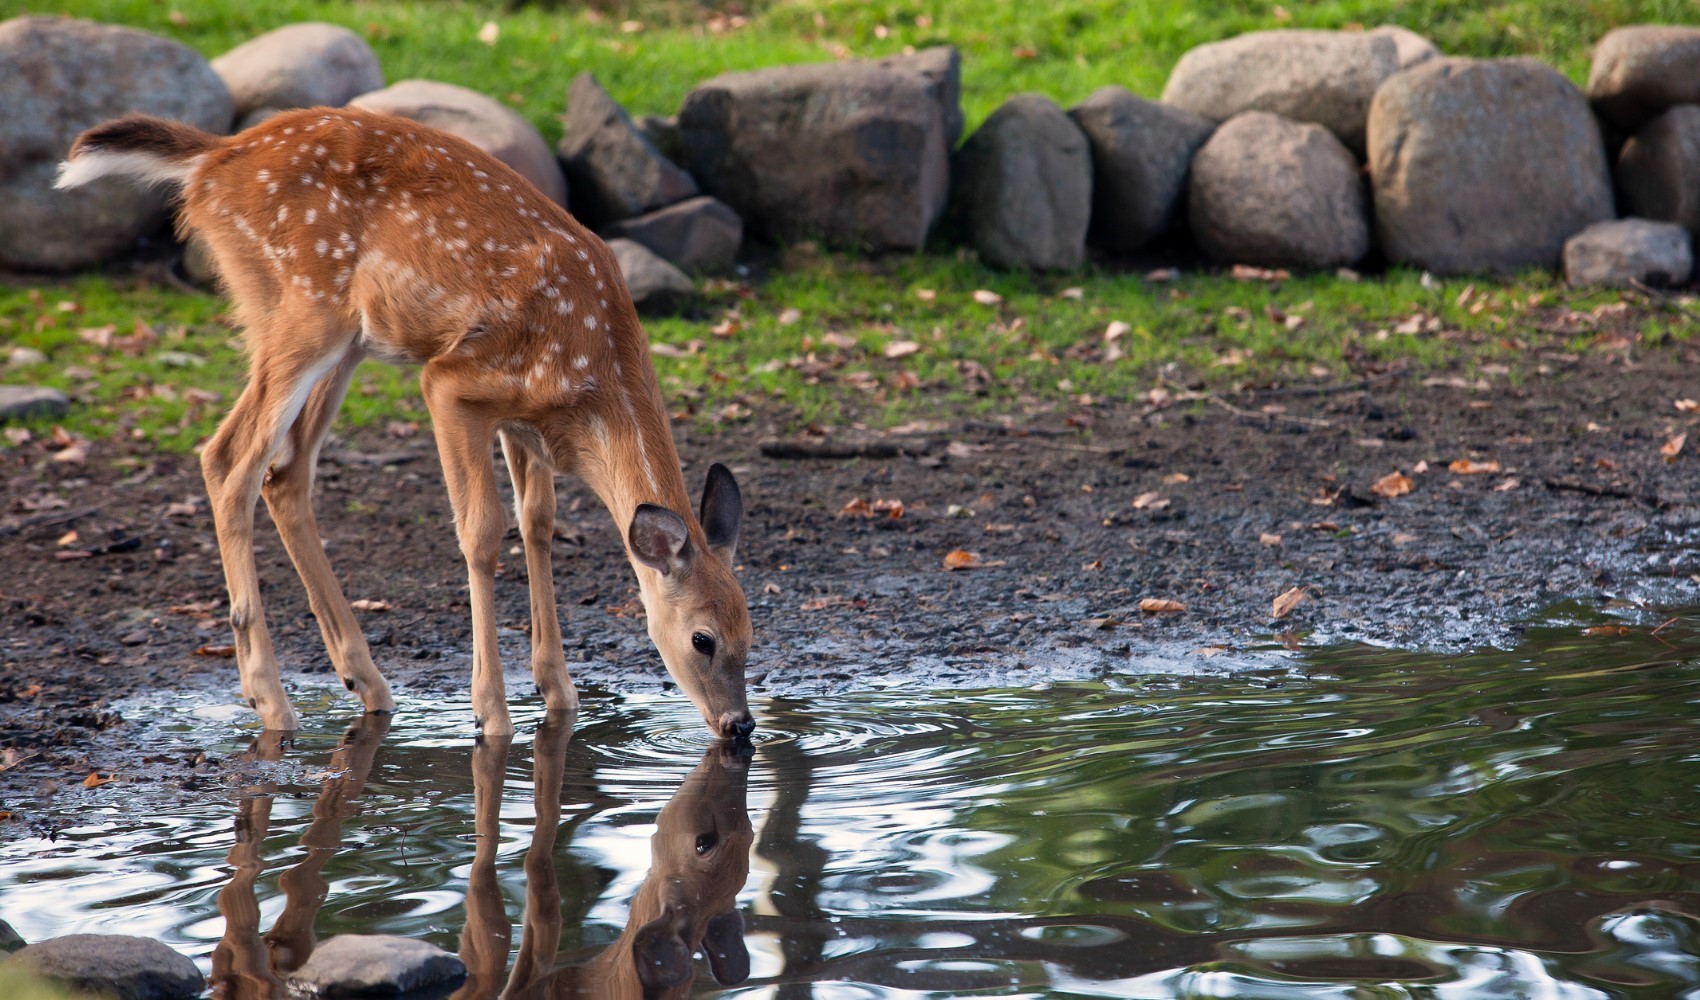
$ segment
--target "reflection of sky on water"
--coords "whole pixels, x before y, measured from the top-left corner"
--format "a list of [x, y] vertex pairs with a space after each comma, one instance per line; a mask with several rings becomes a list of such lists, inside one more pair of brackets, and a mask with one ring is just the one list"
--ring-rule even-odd
[[[760, 705], [760, 747], [748, 771], [747, 813], [756, 833], [740, 901], [752, 971], [737, 996], [1354, 996], [1364, 985], [1441, 1000], [1529, 991], [1552, 997], [1669, 997], [1700, 981], [1700, 638], [1673, 625], [1658, 639], [1582, 640], [1575, 628], [1533, 630], [1525, 649], [1449, 658], [1350, 648], [1307, 654], [1296, 671], [1216, 678], [1134, 678], [1097, 685], [931, 696], [891, 692]], [[399, 933], [458, 949], [474, 867], [472, 741], [442, 731], [461, 705], [412, 702], [394, 719], [323, 870], [329, 888], [316, 933]], [[30, 940], [81, 931], [154, 935], [206, 964], [225, 927], [216, 899], [230, 878], [234, 802], [217, 798], [175, 817], [132, 816], [119, 804], [88, 811], [56, 840], [0, 844], [0, 912]], [[562, 889], [561, 962], [581, 962], [622, 935], [633, 899], [650, 873], [657, 816], [709, 747], [687, 702], [663, 697], [588, 700], [565, 754], [554, 862]], [[280, 880], [309, 853], [297, 843], [339, 772], [330, 766], [346, 718], [327, 704], [304, 712], [311, 727], [281, 760], [248, 766], [243, 783], [273, 789], [256, 893], [262, 931], [284, 914]], [[522, 733], [506, 763], [493, 868], [518, 949], [535, 818], [530, 737], [542, 716], [528, 707], [514, 714]], [[247, 742], [222, 712], [174, 716], [168, 699], [124, 714], [227, 757]], [[696, 995], [714, 991], [704, 971]]]

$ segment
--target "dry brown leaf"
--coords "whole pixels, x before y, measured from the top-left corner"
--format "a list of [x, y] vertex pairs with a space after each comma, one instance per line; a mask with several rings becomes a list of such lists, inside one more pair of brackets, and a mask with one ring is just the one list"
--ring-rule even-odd
[[65, 547], [75, 543], [79, 536], [76, 530], [72, 529], [57, 539], [56, 543], [58, 547]]
[[1371, 485], [1370, 492], [1378, 496], [1386, 498], [1394, 498], [1411, 492], [1414, 482], [1402, 472], [1396, 471], [1379, 479]]
[[235, 645], [202, 645], [195, 650], [195, 655], [206, 657], [221, 658], [229, 658], [235, 655]]
[[1170, 505], [1170, 500], [1163, 497], [1156, 491], [1148, 491], [1135, 497], [1131, 505], [1136, 509], [1145, 509], [1160, 510]]
[[801, 321], [803, 315], [800, 309], [793, 307], [788, 307], [782, 311], [777, 318], [777, 322], [782, 326], [786, 326], [793, 325]]
[[914, 291], [915, 298], [925, 302], [932, 302], [936, 300], [937, 294], [935, 289], [919, 288]]
[[1161, 479], [1163, 483], [1172, 485], [1186, 483], [1190, 481], [1191, 477], [1184, 473], [1177, 472], [1166, 475]]
[[1084, 572], [1100, 572], [1104, 569], [1103, 562], [1100, 558], [1082, 564], [1081, 569]]
[[1406, 533], [1395, 533], [1392, 538], [1393, 545], [1401, 547], [1419, 540], [1417, 535]]
[[1209, 645], [1196, 648], [1191, 651], [1193, 654], [1205, 658], [1212, 658], [1228, 651], [1227, 647], [1216, 645]]
[[1170, 599], [1150, 598], [1145, 598], [1140, 601], [1140, 611], [1150, 614], [1179, 612], [1184, 611], [1184, 605], [1179, 602]]
[[1599, 625], [1583, 629], [1582, 635], [1589, 636], [1622, 637], [1628, 636], [1631, 630], [1627, 627], [1620, 625]]
[[944, 569], [952, 571], [969, 569], [982, 565], [978, 555], [965, 550], [958, 549], [951, 551], [944, 556], [943, 561]]
[[1497, 460], [1488, 460], [1481, 462], [1465, 459], [1455, 459], [1448, 466], [1449, 471], [1458, 475], [1474, 475], [1496, 473], [1502, 470], [1500, 464]]
[[1660, 447], [1660, 453], [1668, 463], [1672, 461], [1682, 452], [1686, 438], [1686, 432], [1673, 435]]
[[1279, 619], [1284, 617], [1305, 599], [1304, 587], [1293, 587], [1279, 595], [1272, 602], [1272, 618]]
[[884, 349], [884, 356], [888, 359], [898, 359], [920, 352], [921, 345], [913, 341], [901, 340], [888, 343]]
[[356, 610], [374, 612], [386, 612], [392, 610], [392, 606], [388, 601], [369, 599], [359, 599], [351, 602], [350, 606]]
[[1674, 401], [1675, 408], [1680, 412], [1690, 413], [1700, 411], [1700, 401], [1690, 398], [1682, 398]]
[[975, 302], [984, 305], [995, 305], [999, 304], [1003, 301], [1003, 297], [999, 293], [984, 289], [980, 289], [973, 292], [972, 296]]
[[1271, 533], [1260, 533], [1259, 540], [1261, 544], [1272, 547], [1281, 545], [1282, 540], [1282, 535]]
[[1504, 492], [1517, 489], [1520, 485], [1520, 480], [1515, 477], [1509, 477], [1494, 485], [1493, 490], [1497, 492]]
[[95, 788], [111, 782], [115, 779], [108, 773], [95, 771], [91, 771], [83, 781], [83, 785], [88, 788]]

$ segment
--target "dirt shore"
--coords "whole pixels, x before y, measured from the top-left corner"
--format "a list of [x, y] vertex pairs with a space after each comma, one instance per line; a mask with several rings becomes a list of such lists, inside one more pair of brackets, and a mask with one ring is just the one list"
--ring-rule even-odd
[[[1695, 350], [1677, 344], [1631, 359], [1619, 352], [1562, 359], [1527, 377], [1419, 378], [1392, 373], [1354, 384], [1191, 397], [1181, 390], [1080, 412], [1044, 412], [1007, 425], [962, 417], [884, 437], [833, 436], [834, 446], [862, 458], [770, 457], [760, 420], [704, 435], [680, 428], [681, 448], [695, 489], [710, 461], [727, 461], [742, 482], [748, 513], [739, 558], [757, 630], [749, 677], [755, 692], [791, 696], [884, 683], [937, 687], [1021, 685], [1117, 672], [1227, 670], [1289, 647], [1350, 640], [1441, 650], [1509, 643], [1527, 618], [1562, 598], [1669, 605], [1695, 602], [1700, 562], [1692, 546], [1700, 523], [1691, 450], [1665, 455], [1698, 416], [1673, 402], [1698, 395]], [[235, 662], [215, 655], [228, 642], [222, 579], [195, 458], [154, 454], [145, 443], [96, 442], [86, 465], [51, 462], [41, 441], [0, 449], [7, 472], [0, 486], [0, 809], [17, 813], [0, 837], [21, 835], [33, 806], [96, 769], [175, 790], [175, 767], [130, 737], [112, 702], [154, 689], [204, 689], [215, 703], [236, 700]], [[334, 442], [323, 460], [317, 506], [327, 549], [350, 598], [384, 602], [390, 610], [362, 614], [378, 662], [399, 690], [465, 691], [469, 640], [464, 571], [429, 433], [403, 440], [365, 431]], [[574, 679], [623, 692], [668, 685], [645, 634], [614, 527], [587, 489], [562, 480], [554, 578]], [[280, 655], [294, 676], [329, 672], [316, 624], [261, 505], [259, 566]], [[522, 560], [513, 555], [497, 577], [506, 656], [524, 664], [528, 613]], [[1303, 599], [1277, 619], [1273, 602], [1296, 587]], [[971, 568], [948, 570], [947, 554], [973, 553]], [[1142, 611], [1146, 599], [1180, 604], [1180, 611]]]

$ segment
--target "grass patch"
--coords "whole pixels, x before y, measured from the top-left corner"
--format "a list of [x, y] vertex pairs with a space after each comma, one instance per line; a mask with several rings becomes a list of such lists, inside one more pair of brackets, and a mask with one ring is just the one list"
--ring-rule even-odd
[[[1586, 318], [1615, 295], [1565, 291], [1546, 273], [1500, 282], [1430, 282], [1406, 270], [1355, 283], [1320, 274], [1265, 284], [1200, 272], [1166, 284], [1094, 267], [1064, 277], [1002, 274], [948, 251], [883, 259], [787, 252], [783, 267], [754, 284], [709, 284], [696, 315], [651, 322], [651, 336], [681, 355], [656, 358], [670, 402], [705, 423], [737, 421], [759, 406], [801, 422], [852, 419], [888, 425], [950, 409], [989, 412], [1065, 410], [1087, 420], [1098, 401], [1130, 401], [1153, 389], [1322, 380], [1372, 373], [1394, 365], [1462, 371], [1595, 347], [1607, 323]], [[619, 0], [588, 8], [407, 0], [238, 2], [234, 0], [62, 0], [29, 9], [132, 25], [179, 39], [212, 57], [265, 30], [305, 19], [346, 24], [370, 40], [392, 80], [423, 76], [469, 86], [510, 102], [556, 141], [568, 82], [588, 69], [633, 112], [672, 113], [693, 84], [718, 72], [950, 43], [964, 51], [964, 106], [971, 127], [1012, 93], [1038, 90], [1067, 106], [1113, 82], [1153, 97], [1184, 50], [1246, 30], [1400, 23], [1429, 36], [1446, 52], [1478, 56], [1536, 55], [1582, 81], [1593, 41], [1613, 26], [1644, 21], [1700, 23], [1700, 12], [1687, 0], [1331, 0], [1285, 4], [1215, 0], [1065, 0], [1039, 5], [1008, 0], [759, 0], [747, 8], [669, 0]], [[47, 362], [9, 370], [6, 379], [61, 387], [82, 401], [65, 425], [79, 435], [144, 437], [170, 450], [187, 450], [209, 432], [240, 386], [243, 360], [219, 299], [175, 291], [117, 273], [0, 286], [0, 340], [45, 351]], [[413, 372], [369, 363], [358, 373], [343, 419], [356, 427], [425, 419]], [[1693, 337], [1695, 320], [1685, 311], [1638, 310], [1628, 336], [1644, 342]], [[1110, 360], [1102, 335], [1111, 322], [1127, 324]], [[494, 46], [478, 41], [479, 28], [492, 19], [501, 27]], [[974, 300], [978, 289], [1002, 296], [995, 306]], [[909, 344], [914, 351], [888, 359], [888, 347]]]

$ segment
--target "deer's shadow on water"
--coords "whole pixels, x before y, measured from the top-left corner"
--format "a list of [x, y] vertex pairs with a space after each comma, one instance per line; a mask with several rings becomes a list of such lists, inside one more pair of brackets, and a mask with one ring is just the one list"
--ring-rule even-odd
[[[681, 783], [657, 817], [649, 873], [631, 901], [627, 926], [614, 942], [600, 950], [562, 955], [563, 897], [555, 862], [567, 749], [576, 719], [572, 713], [550, 713], [536, 732], [533, 759], [535, 822], [524, 862], [526, 888], [520, 945], [510, 969], [513, 930], [496, 871], [501, 811], [512, 738], [483, 738], [473, 750], [475, 851], [469, 875], [459, 952], [467, 978], [448, 995], [457, 1000], [485, 998], [674, 997], [688, 994], [699, 970], [694, 955], [701, 948], [712, 977], [725, 986], [747, 979], [750, 963], [737, 896], [748, 877], [753, 830], [746, 807], [750, 748], [716, 742]], [[269, 830], [275, 785], [253, 786], [238, 805], [234, 844], [228, 856], [233, 876], [217, 896], [226, 931], [212, 954], [213, 996], [230, 1000], [289, 996], [288, 979], [308, 961], [318, 944], [314, 924], [329, 892], [323, 868], [341, 846], [343, 821], [352, 815], [389, 728], [389, 715], [370, 713], [349, 729], [336, 751], [300, 843], [305, 855], [278, 878], [286, 905], [269, 931], [263, 931], [256, 884], [266, 869], [260, 852]], [[248, 754], [255, 760], [280, 761], [288, 747], [279, 733], [269, 732], [256, 739]], [[569, 902], [582, 914], [594, 901], [594, 886], [582, 887]]]

